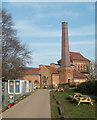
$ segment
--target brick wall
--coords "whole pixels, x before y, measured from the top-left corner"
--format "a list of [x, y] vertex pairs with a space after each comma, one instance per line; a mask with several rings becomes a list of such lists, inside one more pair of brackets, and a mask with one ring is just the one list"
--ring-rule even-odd
[[38, 81], [37, 86], [38, 87], [40, 87], [40, 75], [25, 75], [23, 78], [23, 80], [29, 80], [34, 83], [35, 83], [36, 79]]
[[57, 84], [59, 84], [59, 74], [52, 74], [52, 80], [54, 85]]

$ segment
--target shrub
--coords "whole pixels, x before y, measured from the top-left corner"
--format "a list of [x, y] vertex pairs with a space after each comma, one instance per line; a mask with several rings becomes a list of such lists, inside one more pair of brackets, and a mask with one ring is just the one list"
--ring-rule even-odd
[[96, 80], [94, 81], [90, 81], [84, 82], [79, 85], [78, 84], [77, 90], [78, 92], [90, 94], [95, 94], [96, 96], [97, 92], [97, 81]]

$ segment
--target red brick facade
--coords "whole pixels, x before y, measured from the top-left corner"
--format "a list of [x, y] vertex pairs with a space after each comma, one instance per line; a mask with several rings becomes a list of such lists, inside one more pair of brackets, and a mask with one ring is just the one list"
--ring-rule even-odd
[[68, 24], [67, 22], [63, 22], [62, 25], [62, 55], [61, 60], [59, 60], [57, 65], [61, 67], [59, 68], [57, 68], [56, 65], [57, 64], [51, 63], [50, 66], [46, 66], [41, 64], [40, 66], [39, 64], [39, 68], [27, 69], [23, 78], [23, 79], [32, 81], [33, 83], [34, 81], [35, 86], [39, 87], [43, 87], [54, 86], [57, 84], [71, 83], [69, 84], [74, 83], [78, 83], [85, 82], [89, 76], [90, 68], [90, 62], [87, 58], [83, 57], [80, 53], [74, 52], [69, 52], [69, 48], [68, 35]]

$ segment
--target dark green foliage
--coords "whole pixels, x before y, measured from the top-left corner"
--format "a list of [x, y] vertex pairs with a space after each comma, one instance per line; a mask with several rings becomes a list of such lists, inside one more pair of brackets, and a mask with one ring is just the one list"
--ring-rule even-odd
[[94, 81], [89, 81], [82, 83], [77, 87], [77, 91], [80, 91], [78, 92], [89, 94], [93, 94], [97, 95], [97, 81], [96, 80]]

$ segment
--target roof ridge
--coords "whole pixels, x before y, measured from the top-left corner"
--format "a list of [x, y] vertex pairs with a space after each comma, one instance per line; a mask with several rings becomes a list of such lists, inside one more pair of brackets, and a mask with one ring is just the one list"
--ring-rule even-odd
[[75, 53], [80, 54], [80, 52], [69, 52], [71, 53]]

